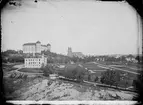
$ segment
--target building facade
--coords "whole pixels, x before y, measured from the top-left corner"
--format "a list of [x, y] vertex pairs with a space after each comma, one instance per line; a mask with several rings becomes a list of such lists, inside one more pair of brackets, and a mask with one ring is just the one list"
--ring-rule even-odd
[[43, 54], [41, 57], [33, 57], [25, 58], [24, 60], [24, 64], [25, 68], [41, 68], [42, 66], [46, 66], [47, 64], [47, 56], [46, 58]]
[[68, 51], [67, 56], [72, 57], [84, 58], [84, 55], [80, 52], [72, 52], [72, 48], [70, 47], [68, 47]]
[[27, 43], [23, 44], [23, 53], [41, 53], [41, 51], [50, 51], [51, 49], [51, 45], [50, 44], [44, 45], [42, 45], [40, 41], [35, 42], [37, 43]]

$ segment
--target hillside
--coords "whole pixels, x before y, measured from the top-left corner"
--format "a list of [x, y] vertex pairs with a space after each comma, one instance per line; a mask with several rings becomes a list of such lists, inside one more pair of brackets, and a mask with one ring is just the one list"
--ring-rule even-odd
[[17, 72], [17, 76], [15, 72], [15, 77], [12, 78], [14, 79], [10, 79], [10, 76], [4, 79], [9, 79], [9, 82], [14, 83], [10, 85], [12, 86], [7, 85], [10, 83], [4, 84], [10, 87], [16, 87], [15, 90], [12, 91], [8, 94], [5, 96], [9, 99], [20, 100], [37, 100], [35, 101], [42, 100], [131, 100], [133, 96], [133, 94], [128, 92], [119, 91], [110, 89], [104, 89], [97, 87], [93, 88], [93, 87], [86, 86], [76, 83], [72, 83], [57, 79], [58, 80], [52, 80], [48, 78], [41, 76], [37, 76], [33, 77], [27, 76], [27, 78], [18, 78], [19, 74]]

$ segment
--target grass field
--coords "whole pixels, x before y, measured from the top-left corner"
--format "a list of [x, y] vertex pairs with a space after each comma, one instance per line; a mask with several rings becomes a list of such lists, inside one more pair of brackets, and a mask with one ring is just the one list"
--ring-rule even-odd
[[41, 70], [37, 68], [23, 68], [19, 70], [18, 71], [30, 73], [43, 73], [42, 70]]
[[84, 64], [83, 63], [83, 67], [84, 67], [90, 70], [106, 70], [106, 68], [99, 67], [97, 64], [91, 64], [93, 63], [87, 64], [88, 63]]
[[[121, 79], [119, 82], [118, 86], [124, 88], [128, 88], [126, 87], [132, 86], [132, 84], [133, 80], [137, 79], [137, 74], [129, 73], [125, 71], [120, 71], [122, 70], [115, 69], [115, 71], [120, 72], [118, 73], [122, 76], [120, 77], [124, 77], [124, 79]], [[104, 71], [101, 70], [108, 70], [104, 68], [98, 66], [98, 64], [90, 63], [86, 63], [84, 64], [80, 64], [84, 66], [82, 67], [89, 69], [87, 70], [91, 70], [95, 72], [96, 73], [91, 73], [94, 75], [98, 77], [98, 76], [102, 76], [101, 75]], [[69, 69], [73, 69], [77, 67], [75, 66], [79, 66], [76, 64], [69, 64], [65, 66]], [[60, 69], [59, 71], [58, 69], [58, 74], [64, 76], [64, 69]], [[122, 65], [119, 65], [115, 68], [121, 68], [127, 70], [127, 69], [127, 68]], [[129, 69], [129, 68], [128, 67], [128, 70], [132, 71]], [[105, 66], [106, 68], [106, 65]], [[97, 70], [99, 71], [96, 71]]]
[[113, 66], [120, 69], [128, 70], [129, 71], [136, 72], [136, 73], [140, 70], [134, 69], [132, 69], [128, 67], [120, 66], [121, 67], [117, 66]]
[[12, 63], [10, 64], [2, 64], [3, 73], [4, 71], [5, 73], [11, 71], [18, 69], [13, 66], [18, 65], [16, 63]]
[[134, 68], [138, 69], [138, 70], [142, 69], [142, 65], [138, 64], [139, 63], [135, 63], [127, 62], [129, 63], [125, 62], [118, 62], [104, 61], [97, 61], [97, 63], [100, 63], [106, 65], [110, 65], [123, 66]]

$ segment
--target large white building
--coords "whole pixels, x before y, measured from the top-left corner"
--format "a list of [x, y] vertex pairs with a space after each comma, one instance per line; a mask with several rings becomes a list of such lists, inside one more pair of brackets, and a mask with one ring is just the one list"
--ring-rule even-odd
[[24, 60], [24, 64], [25, 68], [41, 68], [42, 66], [46, 66], [47, 64], [47, 58], [43, 55], [40, 57], [33, 57], [25, 58]]
[[46, 50], [50, 51], [51, 47], [51, 45], [50, 44], [44, 45], [42, 45], [40, 41], [35, 42], [37, 43], [27, 43], [23, 44], [23, 53], [41, 53], [41, 51], [48, 51]]

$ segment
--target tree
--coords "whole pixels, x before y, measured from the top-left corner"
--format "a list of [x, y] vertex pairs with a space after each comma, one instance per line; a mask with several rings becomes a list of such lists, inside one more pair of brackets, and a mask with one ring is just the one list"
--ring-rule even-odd
[[117, 87], [119, 80], [120, 82], [120, 76], [118, 72], [112, 70], [108, 70], [104, 72], [101, 74], [101, 83], [104, 83], [111, 86], [112, 85], [116, 85]]
[[85, 72], [84, 76], [84, 80], [87, 81], [88, 81], [89, 77], [89, 73], [87, 72]]
[[85, 76], [85, 73], [88, 71], [82, 67], [78, 66], [69, 66], [65, 68], [65, 77], [72, 79], [77, 79], [77, 81], [82, 82]]
[[97, 77], [93, 80], [96, 82], [100, 79], [96, 76]]
[[49, 56], [47, 60], [47, 63], [53, 63], [54, 62], [52, 58]]
[[98, 77], [94, 74], [89, 74], [89, 79], [88, 77], [89, 80], [87, 81], [90, 81], [95, 82], [97, 78]]
[[48, 63], [45, 67], [43, 66], [41, 67], [41, 71], [42, 70], [44, 74], [42, 75], [46, 76], [49, 76], [49, 74], [55, 73], [53, 66], [49, 64]]
[[10, 56], [9, 58], [8, 56], [8, 61], [11, 62], [24, 62], [24, 57], [20, 56]]
[[142, 64], [143, 58], [143, 56], [142, 55], [138, 55], [134, 58], [139, 62], [137, 63]]
[[75, 74], [76, 79], [80, 82], [82, 82], [83, 81], [86, 70], [86, 69], [83, 68], [79, 66], [77, 66], [75, 70], [78, 72]]

